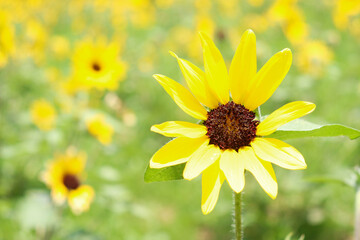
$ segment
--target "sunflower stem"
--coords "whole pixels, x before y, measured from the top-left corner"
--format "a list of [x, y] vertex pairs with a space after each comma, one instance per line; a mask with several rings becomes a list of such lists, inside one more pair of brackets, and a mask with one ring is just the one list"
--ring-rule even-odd
[[355, 224], [354, 228], [355, 234], [355, 240], [360, 240], [360, 186], [358, 186], [356, 190], [355, 203]]
[[233, 193], [234, 197], [234, 208], [235, 212], [234, 219], [235, 237], [236, 240], [243, 240], [243, 234], [242, 215], [242, 192], [238, 193], [235, 192]]

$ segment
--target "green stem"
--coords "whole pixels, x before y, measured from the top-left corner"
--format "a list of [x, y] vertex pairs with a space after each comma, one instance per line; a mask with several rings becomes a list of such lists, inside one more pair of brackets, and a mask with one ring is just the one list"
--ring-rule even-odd
[[234, 191], [234, 207], [235, 209], [234, 224], [236, 240], [242, 240], [243, 238], [242, 218], [242, 192], [238, 193], [235, 193]]
[[355, 234], [355, 240], [360, 240], [360, 187], [357, 187], [356, 191], [355, 202], [355, 224], [354, 228]]

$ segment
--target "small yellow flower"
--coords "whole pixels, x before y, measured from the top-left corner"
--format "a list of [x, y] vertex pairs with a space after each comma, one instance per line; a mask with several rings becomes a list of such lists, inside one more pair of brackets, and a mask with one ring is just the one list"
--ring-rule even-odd
[[114, 132], [112, 125], [106, 122], [104, 116], [101, 114], [97, 114], [89, 119], [86, 123], [88, 130], [93, 136], [97, 138], [98, 141], [105, 145], [109, 145], [112, 141], [112, 137]]
[[127, 13], [131, 22], [135, 27], [140, 28], [147, 28], [153, 25], [156, 19], [156, 9], [152, 1], [148, 0], [136, 0], [134, 1], [129, 1], [129, 12]]
[[69, 42], [65, 37], [61, 36], [53, 36], [50, 41], [51, 45], [50, 46], [52, 51], [57, 58], [61, 59], [66, 58], [70, 50], [70, 46]]
[[15, 34], [15, 30], [11, 23], [8, 15], [6, 12], [0, 11], [0, 68], [4, 67], [7, 64], [9, 56], [12, 54], [15, 48], [14, 39]]
[[264, 1], [265, 0], [247, 0], [247, 2], [251, 5], [255, 7], [259, 7], [263, 5]]
[[313, 111], [316, 107], [313, 103], [301, 101], [292, 102], [283, 106], [272, 113], [261, 123], [255, 119], [254, 110], [268, 100], [280, 84], [290, 68], [292, 61], [292, 54], [289, 48], [276, 53], [257, 73], [256, 46], [255, 34], [248, 29], [243, 35], [231, 64], [229, 73], [220, 52], [210, 38], [205, 33], [200, 33], [203, 50], [205, 72], [186, 60], [182, 59], [171, 53], [177, 59], [190, 91], [175, 81], [163, 75], [158, 74], [153, 76], [182, 110], [191, 116], [200, 120], [200, 124], [178, 121], [170, 121], [150, 127], [152, 131], [174, 139], [165, 145], [153, 155], [150, 161], [150, 168], [161, 168], [186, 163], [183, 175], [186, 180], [191, 180], [202, 174], [202, 210], [205, 215], [211, 212], [216, 204], [222, 183], [226, 179], [232, 189], [238, 193], [242, 191], [245, 185], [244, 171], [248, 171], [252, 173], [265, 192], [272, 198], [277, 197], [278, 187], [272, 163], [287, 169], [305, 169], [307, 165], [302, 155], [293, 147], [286, 143], [276, 139], [265, 137], [276, 131], [281, 125], [303, 116]]
[[17, 54], [18, 55], [24, 55], [24, 50], [30, 54], [30, 56], [26, 56], [26, 54], [25, 53], [25, 57], [31, 57], [38, 64], [42, 63], [45, 57], [44, 50], [47, 43], [48, 35], [48, 33], [46, 27], [39, 21], [31, 19], [26, 22], [26, 29], [25, 33], [26, 37], [26, 40], [23, 45], [25, 49], [19, 48]]
[[333, 53], [329, 47], [324, 43], [320, 41], [307, 41], [299, 47], [299, 52], [297, 58], [297, 64], [300, 70], [304, 72], [312, 75], [317, 76], [322, 74], [324, 69], [333, 59]]
[[349, 26], [349, 23], [350, 17], [355, 16], [360, 14], [360, 1], [352, 0], [337, 0], [336, 3], [333, 13], [333, 19], [336, 26], [340, 29], [344, 29]]
[[308, 24], [307, 26], [304, 16], [301, 10], [296, 4], [298, 0], [276, 0], [273, 4], [269, 9], [267, 14], [268, 20], [272, 23], [278, 23], [282, 28], [284, 33], [289, 41], [293, 44], [300, 44], [305, 41], [309, 34]]
[[119, 81], [123, 81], [127, 68], [126, 64], [118, 59], [119, 51], [119, 47], [114, 43], [106, 44], [105, 40], [100, 40], [95, 43], [88, 41], [81, 42], [77, 47], [73, 56], [74, 74], [73, 82], [76, 87], [86, 89], [95, 88], [101, 90], [107, 89], [110, 90], [114, 90], [118, 89]]
[[91, 186], [82, 184], [82, 176], [86, 162], [86, 157], [85, 153], [77, 153], [73, 151], [69, 151], [64, 154], [58, 155], [48, 164], [47, 168], [41, 177], [44, 182], [51, 190], [51, 196], [56, 205], [62, 205], [67, 200], [70, 207], [74, 214], [79, 214], [88, 210], [95, 194], [93, 189]]
[[39, 100], [37, 100], [32, 103], [31, 108], [31, 115], [33, 123], [40, 129], [46, 131], [51, 130], [54, 126], [56, 118], [56, 112], [54, 108], [50, 103], [43, 99]]

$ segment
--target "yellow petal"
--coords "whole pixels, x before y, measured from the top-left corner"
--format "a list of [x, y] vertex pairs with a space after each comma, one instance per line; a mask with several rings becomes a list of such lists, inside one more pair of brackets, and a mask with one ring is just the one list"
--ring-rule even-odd
[[187, 89], [180, 84], [173, 80], [163, 75], [157, 74], [153, 75], [153, 76], [163, 87], [166, 91], [173, 99], [178, 106], [185, 112], [196, 119], [205, 120], [207, 119], [207, 112], [205, 109]]
[[239, 151], [239, 153], [234, 150], [226, 150], [221, 154], [220, 163], [220, 167], [224, 174], [230, 186], [234, 191], [238, 193], [242, 191], [244, 187], [245, 184], [244, 171], [245, 166], [243, 157], [247, 157], [242, 155], [242, 151]]
[[67, 189], [64, 185], [60, 183], [52, 186], [51, 196], [53, 200], [56, 205], [62, 205], [66, 200], [68, 194], [68, 190]]
[[257, 158], [252, 148], [250, 147], [245, 147], [241, 149], [239, 149], [239, 153], [241, 150], [244, 157], [245, 155], [245, 169], [251, 172], [265, 192], [272, 198], [275, 199], [277, 195], [278, 189], [276, 178], [274, 171], [270, 162], [263, 161]]
[[74, 214], [78, 215], [79, 214], [83, 212], [88, 210], [93, 199], [95, 194], [93, 188], [87, 185], [83, 185], [78, 188], [74, 190], [70, 191], [68, 199], [69, 205]]
[[218, 161], [217, 161], [206, 169], [203, 173], [202, 176], [202, 197], [201, 206], [203, 214], [209, 214], [214, 208], [217, 202], [219, 194], [222, 184], [224, 181], [224, 176], [219, 167], [219, 165]]
[[205, 78], [205, 73], [200, 69], [196, 66], [190, 62], [180, 58], [174, 53], [170, 52], [171, 55], [176, 58], [189, 88], [196, 98], [202, 103], [208, 107], [212, 109], [218, 107], [218, 102], [216, 98], [212, 93]]
[[180, 164], [186, 162], [193, 153], [201, 146], [206, 146], [209, 141], [207, 137], [197, 138], [193, 139], [191, 138], [179, 137], [167, 143], [154, 154], [150, 161], [150, 168], [161, 168]]
[[270, 138], [256, 138], [251, 144], [254, 150], [256, 155], [261, 159], [275, 164], [281, 167], [294, 170], [301, 169], [305, 169], [307, 166], [303, 157], [300, 152], [298, 152], [295, 148], [288, 144], [279, 140]]
[[291, 121], [301, 117], [310, 113], [316, 108], [315, 104], [309, 102], [301, 101], [297, 101], [286, 104], [272, 113], [262, 122], [258, 125], [256, 134], [259, 136], [266, 136], [271, 134], [277, 130], [281, 126]]
[[234, 103], [243, 104], [245, 95], [248, 89], [251, 82], [255, 76], [257, 71], [256, 48], [256, 39], [255, 35], [252, 30], [247, 30], [242, 36], [238, 47], [232, 61], [229, 72], [230, 84], [230, 89]]
[[82, 152], [77, 152], [79, 153], [69, 153], [68, 155], [64, 156], [63, 165], [63, 170], [69, 174], [77, 175], [82, 173], [85, 167], [86, 163], [86, 157], [87, 159], [86, 153]]
[[207, 134], [207, 129], [205, 126], [181, 121], [170, 121], [160, 124], [151, 126], [151, 131], [161, 134], [168, 137], [182, 137], [195, 138], [199, 138]]
[[253, 110], [265, 102], [269, 99], [280, 84], [289, 70], [292, 62], [292, 54], [290, 49], [284, 49], [273, 56], [260, 70], [256, 75], [248, 89], [247, 96], [245, 97], [244, 106], [250, 110]]
[[220, 52], [212, 41], [209, 36], [204, 33], [200, 33], [200, 37], [203, 49], [203, 53], [204, 63], [206, 78], [210, 87], [210, 88], [217, 98], [220, 103], [225, 104], [229, 101], [229, 80], [226, 66], [222, 56]]
[[183, 174], [184, 179], [188, 180], [192, 180], [193, 179], [199, 175], [208, 167], [212, 164], [219, 158], [221, 153], [219, 148], [213, 145], [202, 145], [189, 159], [185, 167]]

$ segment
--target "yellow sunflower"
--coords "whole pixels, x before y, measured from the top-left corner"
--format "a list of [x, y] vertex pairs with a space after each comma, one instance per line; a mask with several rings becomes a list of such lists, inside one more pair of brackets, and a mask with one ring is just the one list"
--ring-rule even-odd
[[110, 90], [116, 90], [120, 81], [124, 79], [127, 68], [126, 64], [118, 59], [119, 51], [119, 46], [114, 43], [106, 44], [105, 40], [100, 40], [95, 43], [88, 41], [81, 42], [76, 48], [73, 59], [74, 69], [74, 76], [72, 81], [81, 87], [85, 89], [95, 88], [101, 90], [107, 89]]
[[88, 210], [95, 194], [93, 188], [88, 185], [82, 184], [82, 176], [86, 161], [86, 155], [83, 153], [76, 153], [72, 151], [68, 151], [66, 154], [58, 155], [47, 167], [46, 171], [42, 175], [42, 179], [51, 190], [51, 196], [56, 205], [62, 205], [67, 200], [70, 207], [74, 214], [79, 214]]
[[242, 37], [230, 67], [229, 74], [221, 54], [212, 41], [206, 34], [200, 33], [203, 52], [205, 72], [186, 60], [182, 59], [171, 53], [177, 60], [189, 88], [191, 92], [175, 81], [163, 75], [156, 74], [154, 77], [182, 110], [191, 116], [202, 121], [198, 124], [179, 121], [170, 121], [150, 127], [152, 131], [174, 139], [165, 145], [154, 154], [150, 161], [150, 168], [162, 168], [187, 162], [183, 174], [184, 179], [191, 180], [202, 174], [202, 210], [205, 215], [211, 212], [216, 204], [221, 186], [225, 179], [237, 194], [243, 190], [245, 183], [244, 172], [248, 171], [252, 173], [262, 188], [271, 198], [275, 199], [278, 191], [277, 182], [272, 163], [284, 168], [293, 170], [306, 168], [306, 164], [302, 155], [293, 147], [286, 143], [276, 139], [265, 137], [276, 131], [281, 125], [310, 113], [315, 109], [315, 105], [309, 102], [301, 101], [292, 102], [281, 107], [268, 116], [264, 121], [260, 122], [255, 118], [254, 110], [269, 99], [282, 81], [289, 70], [292, 60], [292, 55], [290, 49], [285, 49], [275, 54], [257, 73], [256, 48], [256, 36], [251, 30], [247, 30]]

